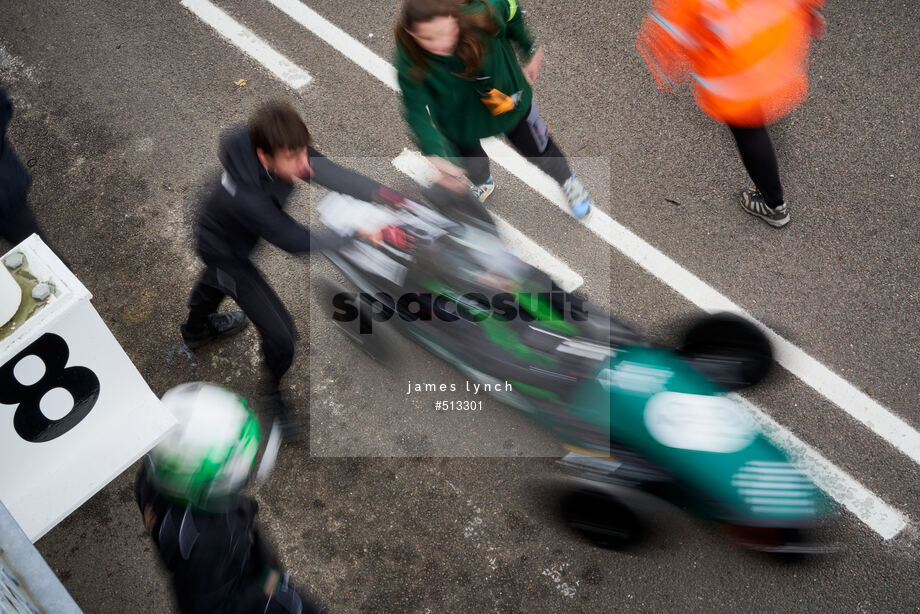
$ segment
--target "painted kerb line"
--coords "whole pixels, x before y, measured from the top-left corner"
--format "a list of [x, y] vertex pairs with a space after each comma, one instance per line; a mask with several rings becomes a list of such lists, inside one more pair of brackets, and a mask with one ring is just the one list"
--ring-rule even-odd
[[183, 0], [181, 4], [242, 51], [261, 64], [295, 91], [311, 83], [312, 79], [308, 72], [293, 63], [271, 47], [247, 28], [235, 20], [222, 10], [206, 0]]
[[[796, 346], [759, 322], [777, 350], [777, 362], [793, 374], [914, 461], [920, 465], [920, 433], [873, 399]], [[603, 212], [596, 209], [585, 226], [606, 242], [678, 292], [691, 302], [707, 312], [730, 311], [743, 314], [753, 321], [757, 320], [729, 299]], [[393, 90], [399, 91], [394, 67], [348, 34], [297, 0], [267, 0], [356, 63]], [[505, 143], [495, 138], [487, 138], [482, 143], [488, 156], [568, 214], [569, 208], [560, 186], [553, 180]]]
[[[876, 402], [796, 347], [761, 324], [773, 341], [779, 340], [777, 360], [787, 369], [920, 464], [920, 434]], [[586, 226], [601, 238], [701, 308], [709, 312], [725, 310], [746, 313], [724, 296], [601, 211], [595, 211]], [[268, 0], [352, 60], [348, 50], [361, 49], [359, 65], [392, 89], [398, 91], [393, 67], [346, 33], [295, 0]], [[484, 140], [483, 145], [490, 157], [564, 211], [568, 209], [564, 196], [556, 183], [501, 141], [492, 138]], [[840, 488], [833, 488], [828, 481], [821, 486], [868, 526], [887, 539], [896, 534], [870, 518], [858, 497], [861, 492], [869, 492], [857, 482], [825, 460], [838, 477], [843, 476]], [[799, 372], [800, 367], [806, 365], [822, 365], [823, 369], [817, 376], [821, 388], [814, 386], [815, 378]], [[785, 433], [823, 460], [818, 453], [760, 412], [777, 428], [773, 433]], [[903, 424], [902, 432], [895, 434], [894, 440], [903, 439], [904, 446], [889, 439], [885, 433]], [[883, 429], [876, 429], [872, 414], [889, 417]], [[833, 394], [830, 388], [842, 381], [847, 394]], [[861, 402], [851, 407], [853, 399]]]

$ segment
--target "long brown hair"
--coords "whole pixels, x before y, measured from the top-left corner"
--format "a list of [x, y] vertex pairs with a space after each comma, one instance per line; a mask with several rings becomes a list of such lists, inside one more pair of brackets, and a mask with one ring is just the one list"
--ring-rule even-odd
[[[472, 77], [477, 75], [485, 55], [485, 43], [479, 32], [484, 32], [494, 37], [498, 32], [490, 4], [478, 0], [404, 0], [402, 11], [395, 27], [395, 38], [398, 46], [405, 50], [412, 63], [412, 77], [421, 82], [426, 76], [428, 68], [428, 60], [422, 48], [409, 32], [419, 23], [427, 22], [439, 17], [453, 17], [457, 19], [459, 30], [459, 36], [455, 54], [462, 62], [465, 69], [461, 76]], [[485, 10], [470, 12], [461, 9], [462, 5], [469, 5], [475, 2], [482, 4]]]

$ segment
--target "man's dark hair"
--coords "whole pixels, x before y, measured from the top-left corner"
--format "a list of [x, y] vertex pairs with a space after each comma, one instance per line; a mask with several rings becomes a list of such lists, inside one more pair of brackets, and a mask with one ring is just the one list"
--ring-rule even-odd
[[312, 139], [306, 126], [298, 113], [290, 103], [281, 101], [271, 101], [264, 104], [253, 113], [248, 122], [249, 135], [253, 146], [271, 156], [279, 149], [297, 150], [312, 145]]

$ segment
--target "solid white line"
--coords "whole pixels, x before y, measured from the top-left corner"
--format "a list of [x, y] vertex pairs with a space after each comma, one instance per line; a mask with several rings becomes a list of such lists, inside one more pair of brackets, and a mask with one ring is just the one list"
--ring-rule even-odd
[[886, 540], [893, 538], [908, 525], [909, 519], [886, 503], [845, 472], [834, 465], [808, 444], [802, 441], [776, 422], [756, 406], [737, 394], [730, 394], [749, 414], [772, 441], [792, 457], [810, 474], [816, 485], [840, 503], [860, 520]]
[[394, 67], [364, 45], [302, 3], [297, 0], [267, 0], [274, 6], [344, 55], [366, 71], [380, 80], [394, 91], [398, 91], [397, 74]]
[[[565, 291], [570, 292], [581, 286], [584, 282], [583, 278], [561, 261], [500, 217], [493, 214], [498, 229], [503, 239], [514, 253], [523, 260], [542, 270]], [[430, 185], [432, 168], [420, 153], [405, 148], [392, 162], [395, 167], [421, 185]]]
[[[776, 346], [778, 362], [788, 370], [915, 461], [920, 463], [920, 434], [885, 408], [761, 323]], [[590, 230], [696, 305], [708, 312], [727, 311], [739, 312], [756, 321], [736, 304], [601, 211], [596, 210], [586, 224]], [[773, 440], [783, 441], [804, 458], [819, 461], [824, 471], [816, 483], [887, 540], [893, 537], [907, 523], [906, 519], [846, 474], [827, 461], [816, 451], [758, 410], [766, 424], [773, 426]], [[398, 90], [394, 68], [355, 39], [296, 0], [268, 0], [392, 89]], [[558, 184], [504, 143], [495, 139], [487, 139], [482, 143], [488, 155], [520, 179], [566, 212], [568, 207]]]
[[279, 79], [297, 91], [311, 82], [312, 78], [308, 72], [294, 64], [271, 47], [247, 28], [235, 20], [222, 10], [206, 0], [182, 0], [181, 4], [197, 16], [222, 36], [265, 67]]

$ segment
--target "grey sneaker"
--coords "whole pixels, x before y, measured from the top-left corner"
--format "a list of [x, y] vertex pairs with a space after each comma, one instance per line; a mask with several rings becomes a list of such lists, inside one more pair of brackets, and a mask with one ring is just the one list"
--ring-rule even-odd
[[494, 180], [492, 175], [490, 175], [484, 184], [470, 186], [471, 193], [481, 202], [484, 202], [491, 194], [495, 188]]
[[760, 192], [756, 190], [742, 190], [740, 196], [742, 209], [746, 212], [762, 219], [773, 227], [781, 227], [788, 223], [790, 218], [787, 205], [783, 202], [775, 208], [770, 208], [766, 203], [764, 198]]
[[574, 174], [563, 184], [563, 191], [567, 199], [572, 215], [576, 218], [583, 221], [587, 219], [592, 212], [592, 202], [586, 190], [581, 182]]

